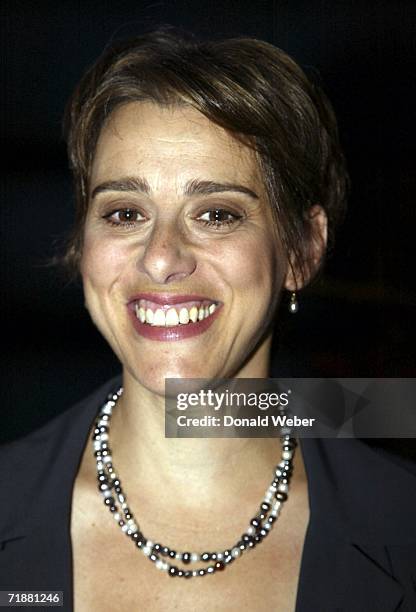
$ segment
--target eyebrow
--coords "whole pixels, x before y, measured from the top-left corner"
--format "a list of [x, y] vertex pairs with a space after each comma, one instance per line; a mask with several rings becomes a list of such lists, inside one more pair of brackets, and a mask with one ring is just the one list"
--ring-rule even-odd
[[[253, 199], [259, 199], [259, 196], [252, 190], [240, 184], [228, 183], [222, 183], [211, 181], [196, 179], [192, 179], [186, 183], [184, 193], [187, 197], [197, 194], [207, 195], [217, 193], [232, 192], [241, 193], [247, 195]], [[94, 199], [98, 194], [111, 191], [130, 192], [139, 192], [150, 196], [151, 190], [149, 183], [143, 177], [123, 177], [121, 179], [103, 182], [94, 188], [91, 195], [91, 199]]]

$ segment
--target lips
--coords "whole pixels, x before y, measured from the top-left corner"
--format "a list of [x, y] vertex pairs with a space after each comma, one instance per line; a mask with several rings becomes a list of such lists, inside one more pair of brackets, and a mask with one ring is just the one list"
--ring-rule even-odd
[[132, 297], [127, 304], [129, 314], [136, 332], [140, 335], [153, 340], [166, 341], [180, 340], [204, 333], [212, 324], [219, 314], [222, 304], [217, 300], [198, 295], [182, 295], [142, 293]]

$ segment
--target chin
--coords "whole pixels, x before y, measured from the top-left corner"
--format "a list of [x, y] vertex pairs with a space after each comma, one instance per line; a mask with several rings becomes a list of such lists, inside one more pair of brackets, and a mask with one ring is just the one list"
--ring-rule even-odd
[[189, 366], [181, 366], [163, 367], [160, 363], [150, 368], [145, 371], [141, 368], [134, 367], [129, 369], [135, 380], [149, 391], [161, 396], [165, 396], [165, 379], [210, 379], [218, 377], [218, 371], [208, 371], [206, 365], [201, 364], [201, 367]]

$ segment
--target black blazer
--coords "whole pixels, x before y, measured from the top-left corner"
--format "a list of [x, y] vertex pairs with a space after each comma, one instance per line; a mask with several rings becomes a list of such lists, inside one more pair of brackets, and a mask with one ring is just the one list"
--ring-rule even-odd
[[[308, 439], [301, 442], [308, 479], [311, 514], [304, 545], [297, 599], [296, 612], [416, 612], [416, 472], [413, 464], [373, 449], [356, 439], [318, 440]], [[0, 450], [0, 590], [60, 590], [64, 592], [64, 611], [72, 612], [72, 553], [70, 537], [70, 512], [73, 484], [93, 420], [108, 393], [119, 385], [120, 379], [111, 381], [87, 398], [26, 437], [5, 445]], [[290, 513], [290, 502], [285, 510]]]

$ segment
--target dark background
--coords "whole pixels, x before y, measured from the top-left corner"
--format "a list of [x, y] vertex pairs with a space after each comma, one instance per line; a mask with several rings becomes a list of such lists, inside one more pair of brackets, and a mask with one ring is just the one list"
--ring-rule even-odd
[[212, 2], [188, 0], [168, 2], [111, 1], [3, 1], [1, 5], [2, 73], [2, 159], [3, 180], [1, 226], [3, 255], [1, 268], [3, 372], [0, 439], [5, 440], [25, 433], [66, 408], [121, 369], [118, 363], [91, 323], [84, 308], [80, 285], [69, 284], [46, 264], [73, 221], [71, 182], [61, 130], [61, 120], [66, 100], [85, 68], [94, 61], [110, 38], [131, 36], [165, 23], [188, 28], [204, 37], [248, 35], [263, 39], [287, 50], [307, 71], [318, 75], [336, 110], [352, 181], [349, 213], [321, 280], [300, 294], [300, 311], [295, 317], [282, 308], [274, 355], [275, 371], [287, 375], [350, 377], [412, 377], [416, 375], [414, 309], [416, 301], [414, 258], [416, 220], [414, 196], [414, 139], [416, 3], [397, 0], [375, 2], [297, 1]]

